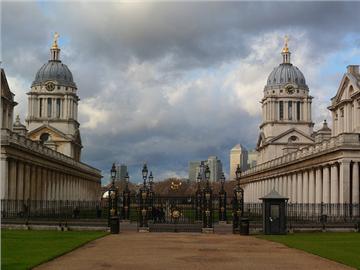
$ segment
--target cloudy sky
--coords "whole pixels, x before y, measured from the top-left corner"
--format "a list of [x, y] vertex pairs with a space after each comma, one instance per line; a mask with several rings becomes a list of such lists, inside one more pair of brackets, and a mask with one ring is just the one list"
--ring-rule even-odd
[[205, 159], [210, 155], [216, 155], [223, 161], [225, 172], [229, 170], [229, 150], [238, 142], [250, 149], [254, 147], [257, 139], [261, 111], [259, 103], [268, 74], [281, 62], [280, 54], [283, 44], [283, 36], [289, 35], [293, 63], [302, 70], [314, 99], [313, 118], [316, 123], [330, 118], [326, 108], [335, 92], [347, 65], [360, 63], [359, 2], [336, 3], [332, 2], [303, 2], [293, 3], [281, 2], [237, 3], [213, 2], [156, 3], [149, 1], [141, 3], [93, 2], [1, 2], [1, 60], [17, 102], [16, 112], [24, 119], [27, 109], [26, 95], [37, 71], [49, 58], [49, 50], [55, 30], [60, 33], [61, 59], [71, 70], [78, 87], [78, 93], [80, 97], [79, 114], [83, 144], [82, 160], [102, 170], [105, 183], [112, 162], [128, 164], [133, 182], [138, 180], [142, 163], [147, 162], [158, 180], [171, 176], [187, 177], [189, 160]]

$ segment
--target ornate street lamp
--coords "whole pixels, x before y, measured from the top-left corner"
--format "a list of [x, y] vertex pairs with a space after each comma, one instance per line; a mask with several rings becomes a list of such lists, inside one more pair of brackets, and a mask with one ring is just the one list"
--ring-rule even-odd
[[226, 223], [227, 219], [226, 210], [226, 192], [224, 188], [225, 181], [225, 177], [223, 171], [220, 179], [221, 187], [219, 193], [219, 222], [222, 223]]
[[108, 224], [109, 224], [111, 233], [119, 233], [119, 220], [117, 207], [118, 195], [118, 191], [115, 185], [116, 169], [115, 163], [113, 163], [110, 173], [112, 182], [110, 187], [108, 191], [109, 211]]
[[130, 191], [128, 186], [129, 182], [129, 176], [127, 171], [125, 178], [125, 187], [123, 193], [123, 220], [129, 222], [130, 220]]
[[140, 211], [139, 224], [140, 226], [139, 231], [149, 231], [148, 224], [148, 199], [149, 191], [147, 186], [146, 183], [148, 172], [147, 166], [145, 163], [142, 170], [143, 184], [144, 185], [140, 188], [139, 193], [139, 201]]
[[148, 178], [149, 180], [149, 185], [148, 202], [148, 218], [149, 220], [153, 220], [154, 217], [153, 212], [154, 193], [153, 188], [153, 180], [154, 178], [152, 173], [150, 170], [150, 174]]
[[235, 172], [236, 176], [236, 181], [237, 183], [235, 189], [234, 187], [233, 201], [232, 199], [233, 207], [233, 230], [234, 234], [239, 228], [240, 224], [240, 218], [243, 217], [244, 203], [244, 192], [242, 188], [240, 187], [240, 183], [241, 171], [239, 163]]
[[143, 182], [144, 180], [143, 184], [145, 188], [146, 187], [146, 183], [148, 172], [147, 166], [145, 163], [143, 166], [142, 172]]
[[111, 183], [110, 187], [108, 191], [109, 212], [109, 220], [112, 216], [116, 216], [117, 214], [117, 189], [115, 186], [116, 168], [115, 164], [114, 162], [110, 171], [111, 179]]
[[195, 220], [201, 222], [202, 218], [201, 211], [201, 199], [202, 195], [201, 188], [201, 181], [202, 177], [200, 172], [199, 171], [197, 178], [197, 189], [195, 195], [196, 196], [195, 201]]
[[202, 200], [203, 204], [203, 232], [213, 232], [213, 226], [212, 221], [213, 217], [212, 204], [212, 189], [211, 189], [209, 181], [210, 177], [210, 170], [208, 166], [205, 167], [205, 173], [204, 171], [206, 182], [206, 186], [203, 191], [203, 196]]

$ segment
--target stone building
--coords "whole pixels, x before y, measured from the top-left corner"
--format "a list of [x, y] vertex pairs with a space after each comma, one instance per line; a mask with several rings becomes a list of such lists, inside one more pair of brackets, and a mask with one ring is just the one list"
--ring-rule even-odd
[[29, 113], [27, 119], [29, 132], [18, 116], [13, 124], [13, 112], [15, 104], [14, 95], [10, 89], [3, 69], [1, 69], [1, 161], [0, 198], [10, 200], [79, 200], [90, 201], [99, 200], [101, 195], [101, 175], [99, 170], [80, 162], [81, 141], [77, 119], [77, 103], [79, 99], [76, 94], [76, 86], [73, 81], [71, 73], [67, 67], [60, 62], [59, 57], [60, 50], [55, 39], [54, 44], [51, 49], [51, 60], [40, 69], [32, 86], [29, 95]]
[[[265, 91], [265, 96], [262, 103], [264, 111], [262, 124], [260, 128], [260, 142], [258, 146], [261, 157], [256, 166], [242, 173], [242, 181], [246, 202], [259, 202], [259, 199], [275, 188], [281, 195], [288, 197], [291, 203], [310, 204], [314, 203], [337, 204], [359, 204], [359, 198], [360, 126], [360, 77], [359, 66], [355, 65], [348, 66], [336, 94], [328, 108], [332, 113], [332, 131], [327, 125], [326, 120], [320, 130], [312, 134], [311, 109], [311, 99], [303, 75], [288, 62], [290, 54], [286, 45], [283, 51], [284, 63], [270, 74]], [[295, 107], [288, 108], [290, 100]], [[293, 119], [288, 119], [291, 111]]]

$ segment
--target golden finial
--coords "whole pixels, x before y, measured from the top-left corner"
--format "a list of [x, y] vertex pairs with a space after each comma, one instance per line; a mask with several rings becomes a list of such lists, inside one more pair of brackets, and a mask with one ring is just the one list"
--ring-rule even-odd
[[284, 47], [282, 51], [284, 53], [288, 53], [289, 51], [288, 45], [289, 39], [288, 35], [285, 35], [285, 42]]
[[58, 47], [57, 40], [58, 42], [59, 34], [56, 32], [55, 31], [54, 38], [52, 48], [55, 49], [59, 48]]

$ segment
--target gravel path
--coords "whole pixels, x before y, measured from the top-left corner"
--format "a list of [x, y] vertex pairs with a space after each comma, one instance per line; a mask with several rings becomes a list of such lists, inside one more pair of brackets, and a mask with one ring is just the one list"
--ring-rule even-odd
[[87, 244], [76, 250], [34, 269], [41, 270], [49, 269], [54, 270], [93, 270], [97, 269], [144, 270], [157, 270], [161, 269], [172, 270], [199, 270], [222, 269], [271, 270], [295, 270], [299, 269], [314, 270], [353, 269], [343, 265], [297, 250], [288, 248], [280, 244], [251, 237], [235, 235], [172, 233], [122, 233], [118, 235], [110, 235]]

